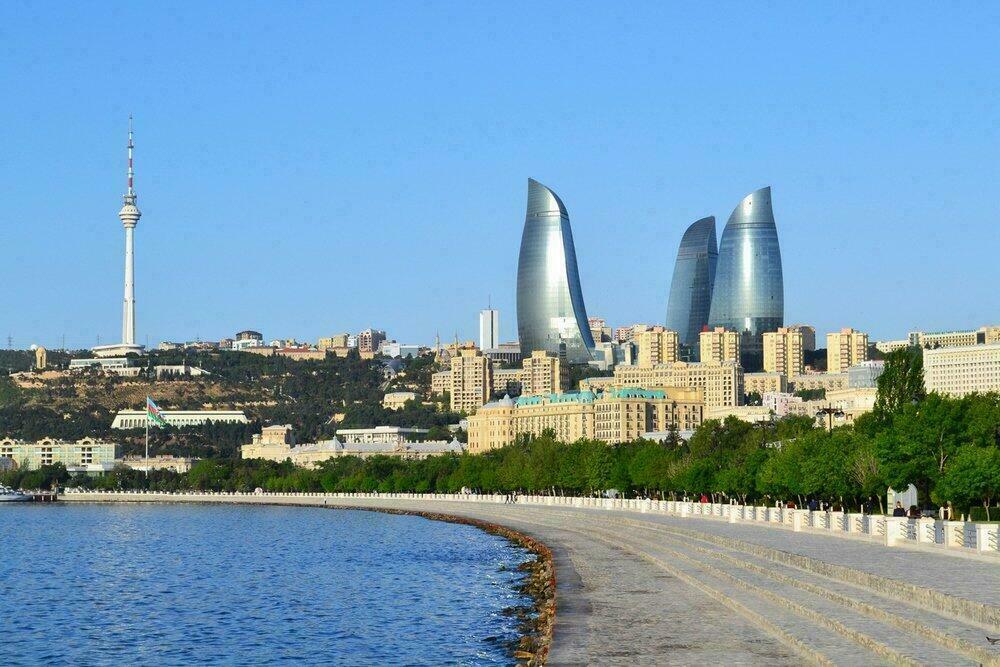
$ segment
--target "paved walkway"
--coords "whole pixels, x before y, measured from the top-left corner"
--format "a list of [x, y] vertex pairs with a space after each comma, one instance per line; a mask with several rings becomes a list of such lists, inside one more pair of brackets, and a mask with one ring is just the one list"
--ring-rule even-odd
[[[1000, 646], [989, 646], [984, 636], [1000, 636], [1000, 564], [920, 550], [889, 549], [870, 542], [711, 520], [574, 508], [372, 498], [280, 498], [243, 496], [234, 500], [423, 510], [476, 518], [506, 525], [547, 543], [555, 555], [558, 609], [550, 665], [769, 664], [1000, 664]], [[206, 496], [210, 500], [226, 502], [225, 497]]]

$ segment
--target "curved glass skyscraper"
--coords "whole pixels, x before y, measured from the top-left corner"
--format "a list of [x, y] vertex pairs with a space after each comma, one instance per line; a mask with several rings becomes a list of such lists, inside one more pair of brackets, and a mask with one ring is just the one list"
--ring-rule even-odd
[[558, 353], [564, 343], [569, 363], [585, 363], [591, 360], [594, 343], [589, 326], [580, 284], [574, 245], [568, 214], [561, 200], [552, 190], [529, 178], [527, 209], [519, 256], [517, 284], [517, 314], [519, 339], [522, 355], [529, 356], [535, 349]]
[[762, 333], [776, 330], [783, 325], [783, 280], [780, 250], [772, 208], [770, 186], [755, 191], [745, 197], [732, 213], [723, 232], [719, 246], [718, 263], [709, 318], [709, 326], [722, 326], [744, 333], [742, 349], [753, 354], [762, 345]]
[[697, 221], [688, 227], [681, 240], [675, 264], [667, 306], [666, 327], [678, 332], [680, 343], [694, 350], [698, 349], [699, 335], [703, 327], [708, 324], [718, 257], [714, 215]]

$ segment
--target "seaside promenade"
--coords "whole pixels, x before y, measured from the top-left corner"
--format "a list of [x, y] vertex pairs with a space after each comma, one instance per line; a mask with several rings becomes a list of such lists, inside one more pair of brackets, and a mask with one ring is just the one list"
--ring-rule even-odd
[[634, 502], [585, 507], [530, 496], [515, 504], [503, 503], [504, 497], [406, 496], [351, 494], [181, 494], [85, 492], [61, 495], [60, 500], [78, 502], [172, 502], [270, 504], [405, 510], [446, 514], [502, 524], [544, 542], [553, 552], [557, 581], [557, 613], [549, 664], [846, 664], [1000, 664], [1000, 645], [989, 645], [985, 636], [1000, 637], [1000, 557], [971, 548], [959, 549], [893, 541], [891, 533], [872, 536], [833, 533], [802, 526], [800, 519], [753, 522], [721, 517], [681, 515]]

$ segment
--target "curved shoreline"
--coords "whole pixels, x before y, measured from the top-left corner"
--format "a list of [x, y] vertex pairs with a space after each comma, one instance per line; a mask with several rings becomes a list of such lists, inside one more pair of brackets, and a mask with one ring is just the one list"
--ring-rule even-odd
[[520, 591], [532, 598], [535, 617], [525, 619], [526, 628], [522, 625], [522, 634], [513, 656], [519, 663], [529, 667], [546, 664], [552, 640], [556, 607], [556, 573], [551, 549], [541, 541], [504, 525], [473, 518], [444, 513], [393, 508], [362, 507], [346, 505], [323, 505], [324, 508], [341, 510], [366, 511], [408, 516], [416, 516], [432, 520], [471, 526], [489, 534], [498, 536], [526, 549], [535, 555], [535, 560], [522, 563], [528, 573], [527, 582], [519, 587]]
[[[518, 546], [525, 548], [535, 556], [534, 560], [526, 560], [518, 567], [527, 573], [526, 581], [517, 588], [519, 592], [531, 598], [533, 616], [524, 615], [518, 629], [520, 634], [517, 645], [511, 656], [519, 666], [534, 667], [546, 664], [554, 632], [556, 605], [556, 578], [553, 554], [550, 548], [540, 540], [501, 524], [447, 513], [396, 508], [288, 501], [276, 502], [261, 501], [256, 498], [248, 501], [232, 500], [225, 504], [248, 506], [297, 507], [372, 512], [418, 517], [443, 522], [472, 526], [488, 534], [501, 537]], [[153, 503], [174, 504], [165, 499], [127, 498], [87, 499], [82, 503], [105, 504]], [[215, 505], [211, 500], [184, 500], [184, 504]], [[74, 499], [74, 503], [82, 502]]]

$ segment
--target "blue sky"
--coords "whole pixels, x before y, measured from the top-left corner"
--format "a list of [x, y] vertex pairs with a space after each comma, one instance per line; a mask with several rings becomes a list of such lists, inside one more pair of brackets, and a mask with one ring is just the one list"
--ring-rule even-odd
[[123, 232], [116, 215], [125, 183], [124, 147], [127, 115], [136, 115], [136, 184], [143, 217], [137, 229], [138, 341], [218, 339], [245, 327], [300, 340], [377, 325], [407, 343], [476, 335], [476, 314], [490, 299], [500, 309], [503, 339], [516, 338], [515, 273], [529, 175], [554, 188], [570, 210], [587, 310], [616, 325], [663, 321], [676, 246], [688, 223], [715, 214], [719, 232], [738, 201], [751, 190], [770, 184], [784, 260], [786, 321], [812, 323], [821, 334], [848, 325], [878, 338], [902, 337], [909, 329], [967, 328], [1000, 321], [1000, 195], [1000, 49], [1000, 5], [977, 4], [799, 3], [354, 3], [8, 3], [0, 5], [0, 80], [5, 91], [0, 166], [0, 246], [4, 253], [0, 331], [16, 345], [85, 346], [119, 339]]

